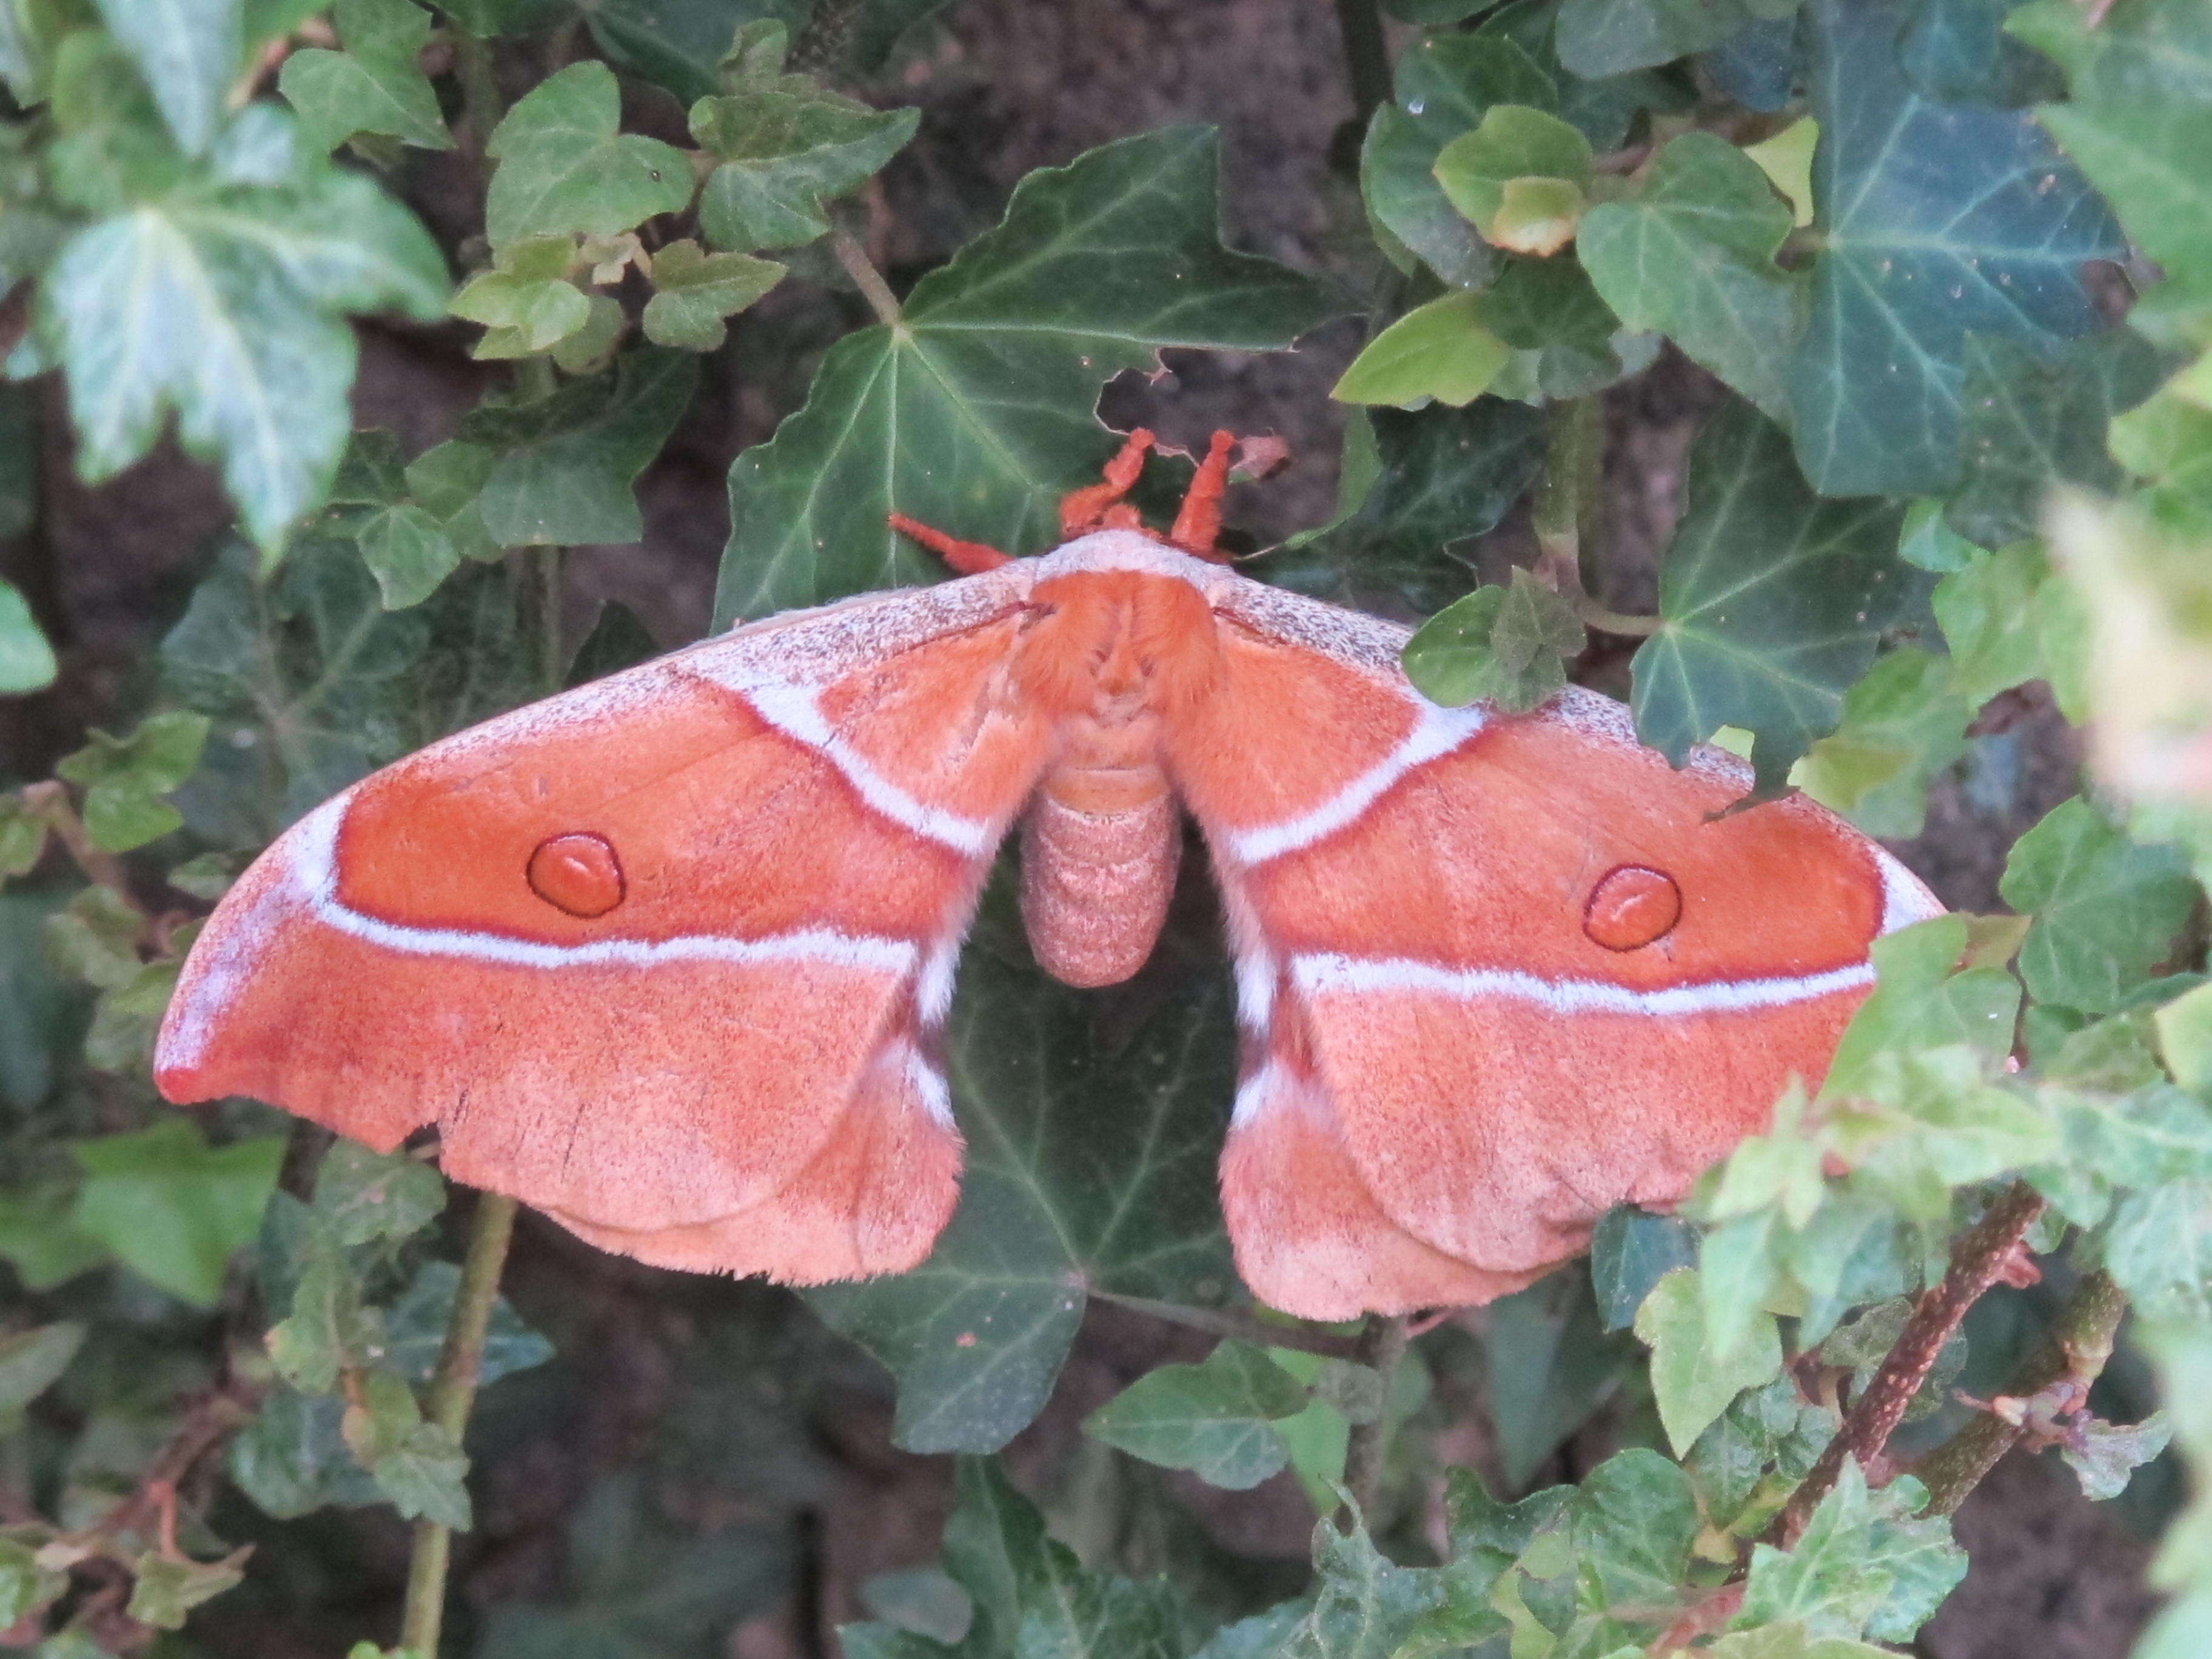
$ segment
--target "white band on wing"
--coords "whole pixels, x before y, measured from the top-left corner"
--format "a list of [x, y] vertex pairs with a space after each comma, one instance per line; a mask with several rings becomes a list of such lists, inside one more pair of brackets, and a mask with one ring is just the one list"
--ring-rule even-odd
[[1227, 851], [1240, 863], [1249, 867], [1310, 844], [1351, 824], [1382, 795], [1415, 768], [1454, 750], [1482, 729], [1488, 717], [1480, 704], [1458, 708], [1443, 708], [1409, 691], [1407, 699], [1417, 713], [1416, 725], [1388, 757], [1345, 785], [1331, 798], [1307, 813], [1279, 823], [1236, 831], [1224, 837]]
[[1661, 1018], [1770, 1008], [1808, 1001], [1870, 985], [1875, 978], [1871, 966], [1863, 963], [1806, 975], [1717, 981], [1644, 991], [1600, 981], [1545, 978], [1516, 970], [1493, 969], [1455, 969], [1410, 958], [1356, 958], [1334, 954], [1298, 955], [1290, 964], [1294, 981], [1305, 994], [1393, 991], [1443, 996], [1465, 1001], [1490, 997], [1523, 1002], [1560, 1014], [1597, 1012]]
[[769, 726], [817, 752], [841, 773], [865, 804], [881, 815], [941, 844], [975, 858], [989, 854], [1000, 838], [1000, 830], [991, 823], [927, 805], [883, 777], [823, 717], [812, 689], [786, 684], [760, 684], [743, 687], [742, 694]]

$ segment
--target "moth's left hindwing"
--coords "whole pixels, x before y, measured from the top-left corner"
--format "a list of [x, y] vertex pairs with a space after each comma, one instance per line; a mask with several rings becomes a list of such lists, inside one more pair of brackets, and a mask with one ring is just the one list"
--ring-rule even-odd
[[1005, 697], [1000, 680], [1020, 613], [1022, 580], [997, 572], [917, 593], [884, 595], [764, 623], [507, 715], [403, 760], [316, 810], [271, 847], [220, 904], [185, 968], [158, 1043], [156, 1080], [173, 1100], [258, 1096], [384, 1150], [432, 1123], [455, 1179], [519, 1196], [596, 1243], [661, 1265], [818, 1282], [909, 1267], [924, 1255], [955, 1206], [960, 1150], [936, 1048], [959, 943], [991, 854], [1039, 773], [1048, 731]]

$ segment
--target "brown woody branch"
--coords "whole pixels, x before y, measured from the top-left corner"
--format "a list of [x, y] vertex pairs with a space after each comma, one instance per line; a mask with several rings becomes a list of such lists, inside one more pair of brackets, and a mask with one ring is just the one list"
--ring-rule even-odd
[[1815, 1508], [1834, 1484], [1847, 1456], [1866, 1468], [1880, 1456], [1942, 1350], [1975, 1302], [2007, 1273], [2027, 1232], [2045, 1208], [2041, 1197], [2022, 1182], [2007, 1190], [1953, 1249], [1948, 1270], [1941, 1284], [1923, 1293], [1891, 1351], [1850, 1410], [1840, 1429], [1776, 1521], [1769, 1537], [1785, 1547], [1795, 1541]]

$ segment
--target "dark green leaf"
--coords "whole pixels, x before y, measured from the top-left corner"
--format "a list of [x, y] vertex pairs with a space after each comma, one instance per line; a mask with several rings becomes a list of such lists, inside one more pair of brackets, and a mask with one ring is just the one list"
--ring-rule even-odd
[[1492, 1304], [1484, 1338], [1490, 1412], [1498, 1433], [1503, 1474], [1512, 1487], [1523, 1487], [1534, 1471], [1609, 1398], [1637, 1361], [1638, 1347], [1631, 1339], [1606, 1335], [1585, 1275], [1572, 1270], [1552, 1273], [1535, 1285]]
[[463, 422], [460, 436], [498, 452], [477, 503], [486, 529], [499, 546], [635, 543], [644, 532], [631, 485], [688, 409], [697, 386], [697, 358], [685, 352], [646, 347], [624, 355], [613, 375], [574, 383], [538, 403], [514, 407], [481, 409]]
[[1682, 1219], [1623, 1204], [1613, 1206], [1599, 1221], [1592, 1235], [1589, 1261], [1592, 1285], [1601, 1328], [1608, 1333], [1629, 1329], [1643, 1301], [1660, 1279], [1675, 1267], [1694, 1266], [1697, 1255], [1695, 1230]]
[[445, 1182], [434, 1168], [403, 1152], [380, 1154], [350, 1139], [335, 1141], [317, 1170], [310, 1218], [315, 1234], [332, 1247], [343, 1249], [380, 1240], [399, 1241], [418, 1231], [441, 1213], [446, 1203]]
[[1634, 704], [1639, 735], [1680, 765], [1692, 746], [1728, 724], [1754, 733], [1752, 759], [1763, 787], [1778, 787], [1812, 742], [1837, 726], [1845, 692], [1871, 665], [1880, 635], [1908, 601], [1913, 585], [1894, 559], [1899, 513], [1884, 501], [1821, 501], [1796, 471], [1786, 436], [1746, 403], [1726, 406], [1700, 433], [1690, 460], [1687, 508], [1660, 570], [1659, 605], [1663, 626], [1634, 658]]
[[271, 1361], [284, 1381], [304, 1394], [326, 1394], [335, 1389], [341, 1373], [371, 1364], [382, 1347], [382, 1321], [362, 1305], [357, 1277], [342, 1255], [327, 1249], [315, 1251], [295, 1285], [288, 1315], [268, 1332], [265, 1340]]
[[1681, 1468], [1656, 1451], [1638, 1448], [1616, 1454], [1589, 1474], [1574, 1495], [1574, 1540], [1583, 1558], [1578, 1570], [1589, 1577], [1601, 1607], [1662, 1609], [1678, 1597], [1702, 1523], [1691, 1481]]
[[0, 1335], [0, 1433], [13, 1433], [25, 1407], [61, 1376], [81, 1346], [88, 1329], [82, 1323], [58, 1322]]
[[486, 152], [497, 161], [486, 204], [486, 233], [495, 249], [524, 237], [575, 232], [616, 235], [659, 214], [679, 211], [690, 202], [696, 180], [684, 154], [656, 139], [619, 132], [619, 92], [614, 75], [602, 62], [588, 61], [572, 64], [544, 80], [510, 107], [489, 141]]
[[1741, 1535], [1762, 1524], [1810, 1468], [1837, 1429], [1839, 1419], [1835, 1410], [1805, 1403], [1793, 1382], [1787, 1377], [1741, 1395], [1697, 1442], [1685, 1460], [1705, 1511], [1714, 1522]]
[[1213, 1486], [1246, 1490], [1280, 1471], [1289, 1462], [1289, 1449], [1272, 1422], [1303, 1411], [1309, 1402], [1306, 1390], [1256, 1347], [1224, 1340], [1200, 1365], [1165, 1365], [1148, 1373], [1085, 1419], [1085, 1432], [1124, 1452], [1164, 1467], [1191, 1469]]
[[78, 1231], [70, 1218], [71, 1194], [58, 1185], [0, 1195], [0, 1260], [7, 1261], [26, 1289], [35, 1291], [49, 1290], [106, 1261], [108, 1252], [100, 1242]]
[[1719, 91], [1756, 112], [1771, 113], [1782, 110], [1790, 103], [1796, 82], [1797, 31], [1795, 16], [1748, 24], [1703, 55], [1699, 63]]
[[579, 647], [569, 665], [565, 684], [573, 687], [639, 664], [659, 653], [659, 643], [633, 611], [618, 602], [610, 601], [603, 606], [592, 630]]
[[1836, 731], [1815, 742], [1790, 775], [1791, 781], [1816, 800], [1848, 817], [1864, 832], [1877, 836], [1908, 837], [1919, 835], [1924, 824], [1928, 788], [1936, 777], [1967, 753], [1966, 732], [1978, 707], [1960, 695], [1950, 659], [1905, 646], [1885, 654], [1845, 695]]
[[1306, 544], [1287, 547], [1254, 568], [1271, 581], [1335, 602], [1429, 614], [1460, 598], [1476, 578], [1474, 539], [1494, 527], [1534, 482], [1543, 463], [1542, 421], [1538, 410], [1521, 403], [1483, 397], [1464, 410], [1432, 408], [1414, 413], [1378, 409], [1370, 416], [1376, 474], [1352, 512]]
[[199, 1562], [147, 1550], [133, 1564], [135, 1580], [125, 1611], [129, 1618], [161, 1630], [180, 1630], [191, 1609], [240, 1584], [244, 1579], [243, 1564], [246, 1550], [218, 1562]]
[[1776, 266], [1773, 257], [1791, 228], [1791, 213], [1757, 166], [1739, 149], [1712, 135], [1693, 132], [1674, 138], [1662, 149], [1632, 198], [1595, 205], [1583, 217], [1577, 252], [1597, 292], [1627, 328], [1660, 331], [1776, 421], [1786, 420], [1789, 408], [1781, 371], [1797, 328], [1802, 283]]
[[393, 1372], [372, 1369], [356, 1375], [342, 1422], [343, 1440], [370, 1474], [378, 1489], [405, 1519], [428, 1519], [463, 1532], [472, 1526], [471, 1507], [465, 1483], [469, 1462], [452, 1435], [439, 1425], [423, 1420], [412, 1387]]
[[281, 1387], [265, 1399], [254, 1419], [231, 1443], [227, 1468], [234, 1482], [264, 1512], [278, 1519], [292, 1519], [328, 1504], [359, 1507], [382, 1501], [377, 1487], [348, 1449], [339, 1431], [344, 1403], [335, 1395], [305, 1396]]
[[295, 109], [310, 138], [325, 150], [334, 149], [356, 133], [378, 134], [428, 149], [450, 149], [453, 145], [431, 83], [420, 67], [419, 56], [431, 33], [431, 17], [411, 0], [337, 0], [331, 13], [345, 51], [304, 48], [288, 55], [278, 75], [278, 88]]
[[150, 715], [125, 740], [94, 729], [90, 744], [58, 763], [57, 775], [86, 787], [82, 816], [87, 833], [95, 845], [112, 853], [129, 850], [153, 840], [181, 824], [181, 817], [161, 798], [177, 790], [198, 767], [210, 724], [205, 716], [187, 712]]
[[699, 210], [701, 230], [714, 246], [738, 252], [803, 246], [829, 231], [823, 204], [862, 185], [914, 137], [920, 112], [911, 108], [880, 112], [819, 88], [797, 76], [775, 82], [742, 86], [731, 96], [702, 100], [690, 112], [690, 131], [703, 149], [720, 161], [702, 187]]
[[375, 578], [385, 610], [404, 610], [428, 598], [457, 568], [461, 556], [445, 526], [420, 506], [406, 503], [380, 510], [360, 526], [356, 535], [364, 562]]
[[599, 47], [616, 67], [644, 76], [665, 88], [685, 106], [723, 89], [716, 70], [738, 29], [758, 19], [776, 19], [797, 29], [808, 14], [807, 0], [582, 0], [579, 7]]
[[824, 358], [805, 408], [785, 422], [773, 441], [740, 454], [730, 473], [732, 531], [718, 588], [717, 618], [756, 615], [939, 574], [885, 524], [891, 510], [1014, 552], [1035, 552], [1057, 538], [1057, 497], [1092, 478], [1115, 445], [1092, 413], [1099, 386], [1121, 368], [1148, 367], [1164, 345], [1279, 349], [1332, 308], [1316, 284], [1274, 264], [1224, 250], [1218, 241], [1215, 135], [1183, 127], [1110, 143], [1061, 168], [1034, 173], [1017, 189], [1004, 221], [914, 289], [899, 327], [868, 327], [840, 341]]
[[[1421, 1622], [1440, 1606], [1447, 1591], [1443, 1574], [1437, 1570], [1400, 1568], [1378, 1552], [1363, 1523], [1356, 1516], [1348, 1533], [1327, 1520], [1316, 1528], [1313, 1547], [1317, 1583], [1312, 1604], [1269, 1650], [1285, 1659], [1393, 1659]], [[1241, 1650], [1218, 1644], [1202, 1652], [1224, 1658]]]
[[1999, 890], [2008, 904], [2036, 918], [2020, 953], [2021, 975], [2033, 997], [2093, 1012], [2111, 1012], [2163, 961], [2196, 901], [2185, 858], [2174, 847], [2139, 845], [2110, 825], [2094, 806], [2078, 798], [2062, 804], [2020, 839], [2011, 851]]
[[871, 73], [881, 68], [902, 35], [947, 6], [949, 0], [863, 0], [854, 27], [851, 52], [855, 66]]
[[1648, 365], [1658, 349], [1657, 337], [1626, 334], [1579, 264], [1569, 259], [1510, 258], [1476, 302], [1476, 315], [1484, 326], [1516, 349], [1516, 355], [1492, 384], [1496, 395], [1535, 403], [1584, 396]]
[[255, 1138], [211, 1149], [191, 1122], [175, 1116], [143, 1131], [75, 1142], [70, 1148], [85, 1176], [71, 1215], [72, 1224], [155, 1285], [197, 1305], [211, 1306], [219, 1294], [231, 1255], [254, 1237], [281, 1164], [285, 1143], [281, 1137]]
[[[412, 1382], [427, 1385], [435, 1370], [459, 1291], [459, 1268], [451, 1262], [425, 1262], [406, 1290], [386, 1313], [384, 1364]], [[486, 1386], [503, 1376], [542, 1364], [554, 1357], [550, 1342], [524, 1322], [503, 1296], [494, 1300], [478, 1371], [479, 1384]]]
[[1756, 22], [1788, 19], [1797, 10], [1798, 0], [1562, 0], [1556, 27], [1557, 49], [1563, 64], [1576, 76], [1595, 79], [1660, 64], [1716, 46]]
[[2021, 341], [1971, 333], [1961, 344], [1965, 375], [1960, 434], [1965, 482], [1948, 502], [1946, 515], [1952, 529], [1991, 549], [2038, 532], [2046, 493], [2055, 485], [2069, 483], [2105, 494], [2118, 489], [2122, 475], [2105, 447], [2107, 422], [2150, 396], [2160, 377], [2156, 355], [2139, 334], [2123, 327], [2090, 337], [2045, 362]]
[[1908, 1641], [1966, 1572], [1966, 1556], [1952, 1543], [1947, 1518], [1914, 1519], [1927, 1494], [1908, 1476], [1870, 1494], [1856, 1460], [1850, 1460], [1789, 1553], [1760, 1544], [1753, 1553], [1740, 1624], [1792, 1622], [1812, 1635], [1895, 1642]]
[[1486, 701], [1510, 713], [1527, 712], [1550, 700], [1566, 683], [1566, 662], [1579, 655], [1588, 642], [1582, 625], [1566, 600], [1516, 567], [1510, 586], [1483, 586], [1444, 609], [1418, 629], [1403, 649], [1406, 675], [1425, 696], [1449, 708]]
[[[1814, 266], [1810, 326], [1787, 368], [1798, 457], [1813, 485], [1826, 495], [1941, 491], [1957, 477], [1965, 338], [1975, 331], [2047, 350], [2101, 324], [2080, 276], [2084, 260], [2124, 257], [2119, 228], [2088, 185], [2025, 113], [1929, 101], [1908, 86], [1897, 63], [1903, 0], [1812, 0], [1814, 111], [1821, 128], [1813, 179], [1825, 246]], [[1948, 158], [1940, 168], [1923, 164], [1932, 155]]]
[[973, 945], [966, 954], [947, 1036], [952, 1094], [969, 1150], [959, 1209], [927, 1261], [909, 1274], [805, 1293], [823, 1317], [884, 1359], [901, 1382], [894, 1439], [909, 1450], [995, 1450], [1041, 1409], [1079, 1322], [1088, 1288], [1159, 1300], [1220, 1303], [1234, 1284], [1213, 1188], [1224, 1106], [1232, 1089], [1232, 1047], [1224, 988], [1214, 981], [1185, 991], [1121, 1043], [1100, 1030], [1098, 1002]]
[[2063, 80], [2050, 60], [2005, 33], [2007, 17], [2022, 0], [1914, 0], [1898, 50], [1903, 74], [1918, 93], [1938, 101], [1990, 104], [2013, 109], [2059, 94]]

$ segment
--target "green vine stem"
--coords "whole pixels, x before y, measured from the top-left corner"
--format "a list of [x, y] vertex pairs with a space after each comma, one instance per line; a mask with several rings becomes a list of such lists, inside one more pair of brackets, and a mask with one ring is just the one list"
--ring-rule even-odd
[[2045, 1205], [2040, 1196], [2022, 1182], [2006, 1190], [1953, 1248], [1948, 1270], [1941, 1284], [1923, 1294], [1887, 1356], [1846, 1415], [1841, 1427], [1776, 1521], [1769, 1539], [1786, 1546], [1794, 1542], [1822, 1498], [1833, 1486], [1848, 1455], [1864, 1468], [1879, 1457], [1942, 1350], [1973, 1304], [1999, 1279]]
[[1592, 395], [1553, 404], [1547, 411], [1547, 454], [1532, 512], [1539, 555], [1534, 574], [1566, 599], [1584, 626], [1623, 636], [1643, 637], [1658, 631], [1660, 619], [1611, 611], [1589, 595], [1583, 576], [1583, 557], [1602, 498], [1605, 427], [1602, 399]]
[[[2005, 1393], [2016, 1398], [2029, 1398], [2062, 1383], [2071, 1384], [2085, 1395], [2110, 1358], [2119, 1325], [2128, 1309], [2128, 1298], [2109, 1275], [2100, 1270], [2083, 1277], [2062, 1308], [2056, 1320], [2015, 1373]], [[2027, 1426], [2010, 1423], [1993, 1411], [1984, 1411], [1958, 1433], [1919, 1460], [1910, 1471], [1929, 1490], [1929, 1513], [1951, 1515], [2006, 1453], [2026, 1437]]]
[[1360, 1339], [1304, 1324], [1276, 1324], [1237, 1310], [1218, 1310], [1163, 1302], [1093, 1288], [1086, 1292], [1091, 1297], [1170, 1323], [1264, 1347], [1272, 1346], [1340, 1359], [1357, 1359]]
[[1410, 1320], [1403, 1316], [1370, 1315], [1351, 1356], [1354, 1362], [1375, 1370], [1382, 1377], [1382, 1403], [1370, 1421], [1352, 1425], [1347, 1439], [1344, 1470], [1345, 1486], [1363, 1517], [1371, 1516], [1379, 1489], [1389, 1425], [1389, 1401], [1395, 1370], [1405, 1356], [1410, 1340]]
[[902, 313], [896, 295], [860, 243], [846, 231], [839, 228], [831, 234], [830, 245], [835, 256], [849, 276], [879, 322], [896, 330], [902, 325]]
[[[460, 1443], [472, 1406], [488, 1327], [518, 1209], [514, 1198], [485, 1192], [478, 1198], [453, 1313], [440, 1359], [428, 1390], [427, 1417]], [[451, 1533], [444, 1525], [421, 1519], [415, 1523], [398, 1646], [432, 1659], [435, 1659], [439, 1644], [450, 1559]]]

